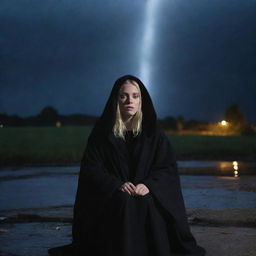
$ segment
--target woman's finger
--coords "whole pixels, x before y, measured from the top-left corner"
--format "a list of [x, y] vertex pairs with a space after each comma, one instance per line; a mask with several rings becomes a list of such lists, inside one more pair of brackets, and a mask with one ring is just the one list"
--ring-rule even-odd
[[136, 188], [136, 193], [139, 193], [143, 187], [142, 188], [139, 184]]
[[141, 194], [143, 195], [147, 193], [147, 188], [143, 187], [141, 190]]
[[140, 195], [141, 195], [142, 191], [142, 188], [138, 188], [137, 190], [137, 194]]
[[126, 183], [125, 184], [126, 189], [127, 189], [131, 192], [133, 192], [133, 189], [128, 182]]
[[141, 195], [142, 194], [146, 191], [145, 190], [143, 187], [140, 191]]
[[135, 192], [136, 186], [135, 189], [129, 184], [128, 184], [128, 188], [131, 193], [134, 194], [135, 194]]
[[129, 193], [130, 196], [131, 194], [131, 193], [126, 187], [125, 190], [128, 194]]
[[137, 188], [131, 183], [127, 183], [127, 186], [131, 188], [133, 190]]
[[133, 183], [129, 182], [128, 185], [129, 183], [130, 187], [132, 187], [133, 190], [137, 189], [136, 188], [136, 187]]
[[131, 188], [131, 190], [130, 190], [133, 195], [137, 194], [136, 193], [135, 190]]

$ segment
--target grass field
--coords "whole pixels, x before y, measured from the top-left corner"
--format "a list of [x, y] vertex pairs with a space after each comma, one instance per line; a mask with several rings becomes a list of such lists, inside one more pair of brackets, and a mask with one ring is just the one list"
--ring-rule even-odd
[[[35, 164], [58, 164], [62, 165], [69, 164], [78, 164], [85, 148], [87, 139], [92, 127], [72, 126], [64, 126], [59, 128], [53, 127], [8, 127], [0, 129], [0, 166]], [[178, 159], [213, 159], [224, 160], [230, 157], [242, 157], [250, 159], [256, 159], [256, 136], [216, 136], [194, 135], [173, 135], [167, 135], [173, 147], [177, 154]]]

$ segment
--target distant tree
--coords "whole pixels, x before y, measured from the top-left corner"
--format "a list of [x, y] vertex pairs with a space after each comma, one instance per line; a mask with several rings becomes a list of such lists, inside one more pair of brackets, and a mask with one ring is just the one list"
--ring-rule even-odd
[[254, 131], [250, 125], [247, 122], [245, 115], [240, 110], [238, 104], [231, 104], [226, 110], [224, 116], [227, 122], [228, 121], [230, 123], [230, 127], [229, 130], [233, 132], [237, 133], [241, 135], [253, 135]]
[[176, 121], [174, 117], [169, 116], [165, 117], [166, 118], [160, 120], [160, 118], [158, 121], [159, 125], [165, 130], [176, 130]]
[[191, 120], [186, 121], [184, 125], [184, 128], [188, 130], [198, 130], [200, 126], [201, 122], [196, 120], [191, 119]]
[[240, 126], [240, 127], [245, 125], [246, 123], [246, 118], [244, 114], [240, 111], [238, 104], [233, 104], [229, 106], [228, 107], [225, 112], [224, 116], [225, 120], [229, 122], [233, 125], [236, 126]]
[[175, 130], [176, 128], [176, 122], [175, 118], [171, 116], [168, 116], [163, 119], [163, 124], [165, 129], [171, 129]]
[[50, 106], [46, 106], [40, 113], [39, 115], [40, 119], [41, 119], [47, 122], [55, 122], [58, 118], [58, 111], [54, 108]]
[[178, 115], [180, 116], [177, 116], [177, 122], [176, 120], [177, 129], [178, 131], [182, 131], [184, 128], [184, 122], [185, 124], [184, 117], [182, 115]]
[[253, 128], [252, 125], [248, 124], [246, 124], [242, 126], [240, 130], [240, 134], [242, 135], [251, 136], [256, 136], [256, 132]]

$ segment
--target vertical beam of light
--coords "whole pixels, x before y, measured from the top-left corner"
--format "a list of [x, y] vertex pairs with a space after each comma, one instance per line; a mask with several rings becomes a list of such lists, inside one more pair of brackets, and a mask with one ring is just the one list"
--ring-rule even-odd
[[155, 31], [156, 15], [157, 5], [159, 4], [160, 0], [147, 0], [146, 6], [145, 23], [144, 31], [142, 40], [141, 49], [140, 71], [140, 77], [142, 81], [147, 87], [148, 90], [151, 91], [150, 88], [151, 81], [152, 65], [153, 65], [152, 60], [153, 47], [154, 45]]

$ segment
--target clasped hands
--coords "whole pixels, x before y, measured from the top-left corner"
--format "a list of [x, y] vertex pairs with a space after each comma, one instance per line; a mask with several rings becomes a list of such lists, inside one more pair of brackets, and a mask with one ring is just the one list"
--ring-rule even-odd
[[143, 196], [149, 193], [149, 190], [146, 185], [145, 185], [141, 183], [136, 185], [136, 186], [131, 182], [126, 182], [121, 186], [120, 190], [124, 192], [126, 192], [130, 195], [135, 196], [139, 196], [137, 195]]

